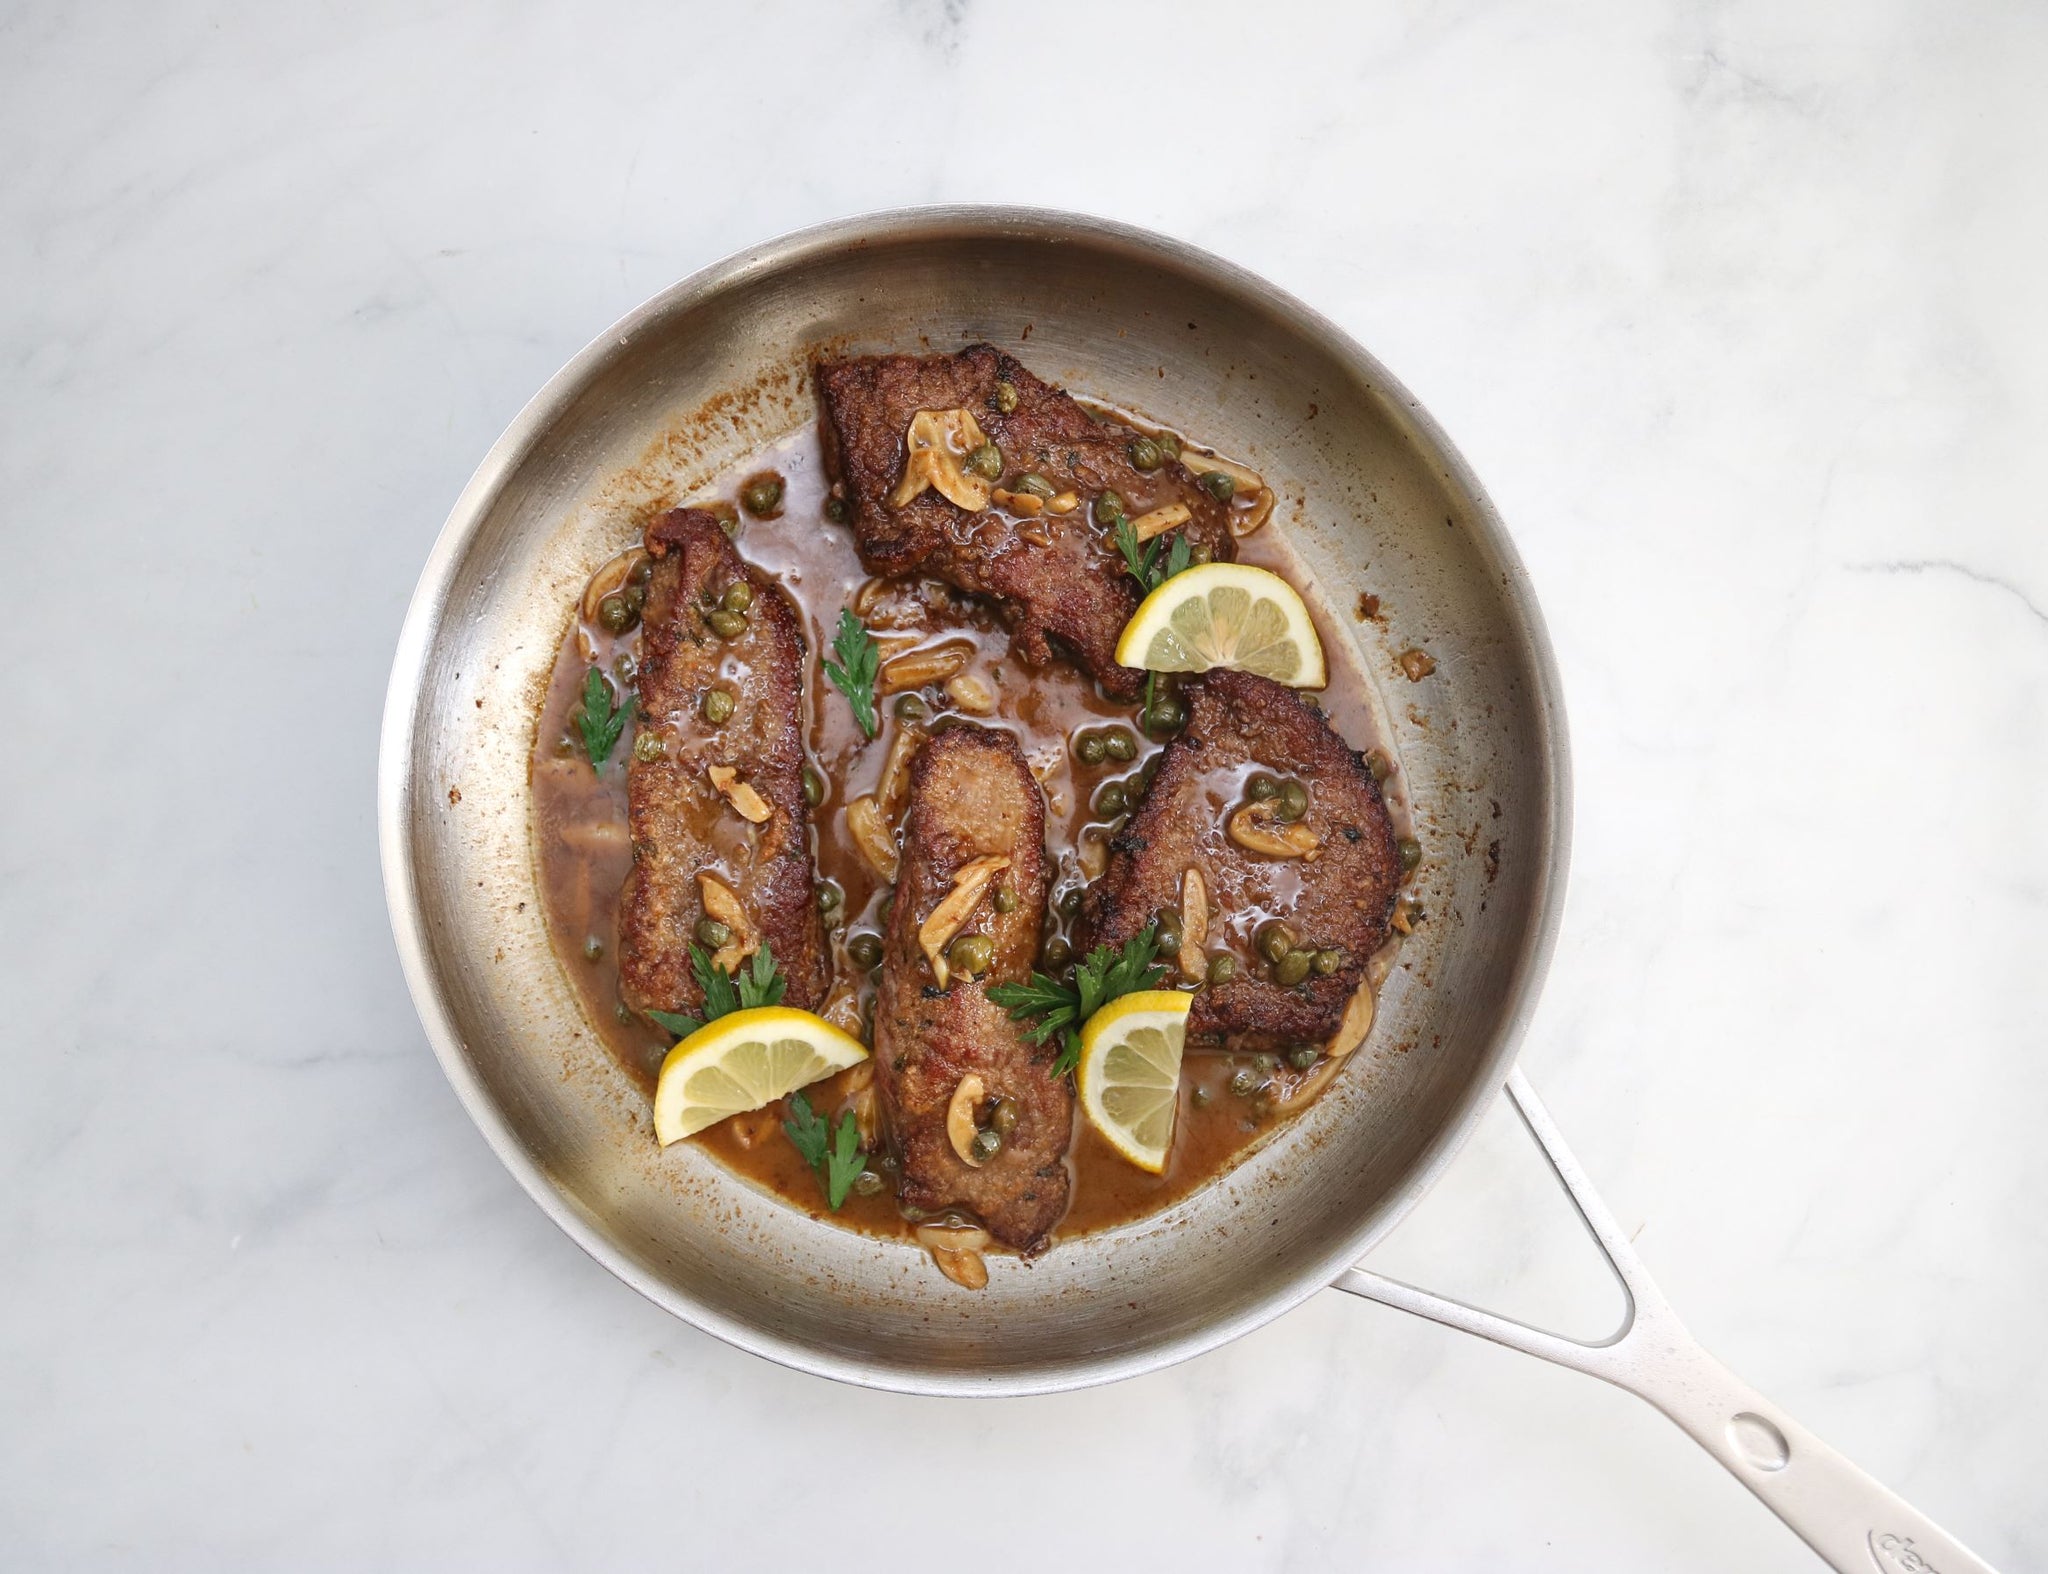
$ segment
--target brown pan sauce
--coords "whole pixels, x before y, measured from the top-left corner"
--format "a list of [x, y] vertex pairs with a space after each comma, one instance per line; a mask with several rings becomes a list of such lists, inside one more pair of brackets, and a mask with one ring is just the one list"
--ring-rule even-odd
[[[807, 647], [806, 710], [810, 756], [827, 787], [813, 815], [817, 877], [843, 894], [826, 927], [836, 980], [859, 978], [862, 1020], [869, 1020], [876, 974], [862, 973], [846, 952], [849, 938], [881, 934], [886, 887], [858, 855], [846, 823], [847, 805], [877, 787], [907, 725], [925, 728], [959, 707], [941, 683], [916, 691], [928, 716], [908, 725], [896, 713], [898, 695], [877, 695], [880, 735], [867, 741], [821, 668], [842, 606], [861, 611], [887, 660], [907, 650], [959, 646], [972, 652], [961, 675], [979, 681], [994, 699], [994, 713], [965, 719], [1014, 731], [1045, 793], [1049, 876], [1054, 901], [1045, 933], [1067, 933], [1058, 900], [1100, 870], [1110, 829], [1090, 809], [1105, 782], [1128, 782], [1135, 801], [1146, 762], [1162, 748], [1139, 728], [1136, 706], [1110, 701], [1072, 664], [1030, 669], [1009, 649], [1009, 636], [991, 610], [936, 582], [874, 581], [861, 566], [850, 529], [826, 518], [827, 486], [815, 433], [804, 429], [781, 439], [732, 468], [694, 501], [731, 510], [746, 480], [772, 470], [786, 483], [778, 513], [765, 519], [739, 511], [739, 552], [778, 580], [799, 609]], [[550, 939], [591, 1023], [620, 1063], [650, 1094], [672, 1038], [621, 1004], [616, 958], [618, 902], [630, 864], [626, 822], [626, 767], [634, 741], [629, 725], [602, 772], [592, 773], [572, 721], [591, 664], [630, 682], [638, 655], [639, 627], [615, 636], [576, 609], [563, 639], [537, 723], [531, 774], [536, 858]], [[1157, 1211], [1228, 1168], [1315, 1096], [1338, 1068], [1329, 1061], [1299, 1072], [1282, 1060], [1191, 1049], [1184, 1062], [1173, 1149], [1164, 1174], [1148, 1175], [1117, 1155], [1077, 1110], [1071, 1155], [1073, 1200], [1059, 1237], [1112, 1227]], [[692, 1139], [738, 1173], [806, 1212], [868, 1233], [908, 1237], [915, 1223], [899, 1212], [886, 1157], [871, 1159], [892, 1184], [872, 1196], [850, 1195], [837, 1215], [828, 1212], [818, 1180], [779, 1128], [787, 1111], [780, 1104], [732, 1118]], [[1348, 639], [1327, 637], [1330, 614], [1311, 593], [1307, 574], [1272, 524], [1239, 541], [1239, 560], [1271, 569], [1299, 588], [1324, 627], [1330, 682], [1319, 698], [1336, 731], [1356, 749], [1381, 747], [1370, 687]], [[1134, 758], [1084, 766], [1069, 748], [1076, 732], [1119, 728], [1135, 746]], [[811, 1105], [830, 1122], [849, 1103], [864, 1066], [807, 1089]], [[1251, 966], [1250, 937], [1266, 912], [1228, 914], [1210, 936]], [[1404, 821], [1397, 777], [1387, 783], [1388, 806]], [[1248, 1070], [1260, 1087], [1248, 1095], [1230, 1088]], [[1219, 803], [1239, 796], [1234, 782], [1216, 784]]]

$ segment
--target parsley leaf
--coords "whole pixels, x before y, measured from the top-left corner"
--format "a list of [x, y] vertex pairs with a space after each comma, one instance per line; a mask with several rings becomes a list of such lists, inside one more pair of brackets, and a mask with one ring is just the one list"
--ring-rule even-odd
[[1040, 1019], [1024, 1034], [1029, 1041], [1042, 1045], [1056, 1032], [1063, 1036], [1062, 1048], [1050, 1072], [1055, 1077], [1067, 1074], [1078, 1062], [1081, 1051], [1079, 1030], [1100, 1007], [1129, 993], [1154, 988], [1165, 978], [1167, 970], [1155, 961], [1159, 949], [1156, 919], [1118, 949], [1098, 944], [1074, 970], [1070, 985], [1036, 972], [1028, 984], [997, 984], [986, 989], [987, 997], [1020, 1023], [1034, 1017]]
[[632, 707], [630, 696], [620, 696], [626, 701], [615, 709], [612, 691], [601, 669], [593, 665], [587, 673], [581, 703], [572, 718], [581, 736], [584, 749], [595, 770], [600, 770], [613, 751], [631, 713]]
[[1143, 592], [1149, 592], [1192, 565], [1192, 549], [1184, 532], [1175, 531], [1170, 538], [1158, 537], [1141, 546], [1129, 518], [1119, 518], [1114, 530], [1114, 543], [1123, 559], [1126, 572], [1137, 580]]
[[835, 1137], [835, 1147], [828, 1157], [824, 1175], [829, 1205], [835, 1212], [842, 1206], [853, 1182], [865, 1168], [865, 1156], [861, 1149], [858, 1129], [854, 1115], [849, 1111], [842, 1115]]
[[825, 675], [846, 696], [857, 723], [867, 738], [876, 737], [878, 724], [874, 701], [874, 688], [879, 662], [878, 647], [861, 620], [850, 610], [843, 607], [832, 647], [839, 660], [823, 662]]
[[842, 1206], [854, 1180], [865, 1167], [857, 1125], [850, 1111], [841, 1116], [836, 1133], [814, 1113], [805, 1094], [797, 1091], [788, 1101], [790, 1115], [782, 1127], [806, 1164], [818, 1174], [830, 1208], [835, 1212]]
[[783, 1129], [807, 1165], [815, 1168], [824, 1162], [827, 1154], [827, 1128], [812, 1110], [806, 1095], [797, 1091], [788, 1101], [790, 1116], [783, 1123]]
[[681, 1039], [734, 1011], [780, 1004], [787, 986], [787, 978], [778, 971], [770, 946], [764, 942], [737, 974], [729, 974], [715, 963], [703, 947], [694, 943], [688, 946], [692, 969], [704, 998], [701, 1016], [648, 1009], [645, 1015]]

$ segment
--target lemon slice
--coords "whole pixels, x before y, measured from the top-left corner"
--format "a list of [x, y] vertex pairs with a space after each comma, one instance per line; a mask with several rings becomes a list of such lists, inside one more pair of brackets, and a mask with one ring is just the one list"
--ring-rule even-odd
[[1163, 672], [1200, 672], [1221, 666], [1251, 672], [1290, 686], [1316, 689], [1326, 682], [1324, 655], [1312, 621], [1300, 595], [1282, 578], [1266, 570], [1241, 564], [1213, 563], [1190, 568], [1162, 583], [1145, 597], [1120, 636], [1114, 657], [1121, 665]]
[[1157, 1175], [1165, 1167], [1173, 1136], [1186, 1022], [1193, 997], [1182, 991], [1152, 990], [1131, 993], [1099, 1009], [1084, 1026], [1077, 1080], [1082, 1107], [1093, 1124], [1119, 1154], [1140, 1168]]
[[809, 1012], [775, 1006], [736, 1010], [709, 1023], [674, 1046], [662, 1064], [655, 1096], [654, 1115], [656, 1135], [663, 1146], [690, 1136], [734, 1114], [759, 1109], [778, 1098], [861, 1061], [869, 1052], [858, 1040]]

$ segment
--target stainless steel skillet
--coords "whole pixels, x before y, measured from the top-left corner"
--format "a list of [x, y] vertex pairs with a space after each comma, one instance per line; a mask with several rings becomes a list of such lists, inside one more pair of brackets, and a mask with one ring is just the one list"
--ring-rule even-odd
[[[1236, 1337], [1332, 1284], [1604, 1377], [1662, 1408], [1838, 1568], [1965, 1570], [1986, 1565], [1724, 1371], [1675, 1322], [1513, 1064], [1557, 931], [1570, 840], [1569, 762], [1557, 676], [1535, 597], [1501, 523], [1452, 445], [1400, 385], [1334, 325], [1246, 272], [1174, 242], [1102, 221], [1039, 211], [959, 207], [880, 214], [828, 224], [739, 254], [662, 293], [583, 351], [540, 392], [488, 454], [443, 528], [405, 620], [386, 702], [379, 779], [380, 840], [392, 922], [414, 999], [449, 1078], [498, 1154], [545, 1210], [598, 1261], [666, 1309], [748, 1350], [829, 1378], [924, 1394], [1027, 1394], [1111, 1381], [1187, 1358]], [[526, 784], [535, 715], [570, 599], [646, 516], [762, 442], [815, 419], [802, 369], [817, 347], [948, 349], [980, 338], [1011, 346], [1043, 375], [1217, 443], [1284, 487], [1277, 514], [1324, 589], [1326, 634], [1361, 641], [1429, 854], [1421, 896], [1429, 916], [1388, 981], [1368, 1045], [1319, 1102], [1231, 1174], [1142, 1223], [1064, 1244], [1033, 1265], [994, 1258], [985, 1292], [957, 1291], [918, 1252], [813, 1222], [688, 1149], [657, 1151], [644, 1100], [594, 1039], [549, 950], [535, 887]], [[1624, 1283], [1631, 1310], [1609, 1341], [1583, 1346], [1355, 1268], [1422, 1194], [1502, 1090], [1516, 1103]], [[1392, 655], [1421, 644], [1438, 664], [1421, 684], [1393, 677]], [[1381, 597], [1384, 623], [1348, 615], [1361, 593]]]

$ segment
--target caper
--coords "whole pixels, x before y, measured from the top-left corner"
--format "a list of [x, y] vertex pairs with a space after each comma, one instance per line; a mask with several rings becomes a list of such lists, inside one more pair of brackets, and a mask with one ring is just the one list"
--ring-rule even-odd
[[720, 606], [727, 611], [744, 612], [751, 608], [754, 598], [753, 587], [746, 580], [738, 580], [728, 587], [720, 599]]
[[1246, 790], [1248, 798], [1253, 801], [1265, 801], [1276, 797], [1280, 790], [1280, 783], [1269, 773], [1260, 772], [1255, 774], [1247, 781]]
[[637, 615], [641, 612], [645, 604], [648, 588], [643, 584], [634, 583], [629, 580], [620, 593], [624, 597], [629, 608]]
[[1121, 495], [1113, 490], [1106, 490], [1095, 497], [1092, 507], [1093, 516], [1097, 525], [1112, 530], [1118, 523], [1126, 518], [1126, 505]]
[[1297, 780], [1289, 780], [1281, 784], [1275, 803], [1275, 817], [1282, 822], [1297, 822], [1307, 811], [1309, 800], [1308, 790]]
[[1041, 969], [1047, 973], [1056, 974], [1068, 965], [1072, 958], [1071, 944], [1063, 937], [1055, 934], [1046, 938], [1040, 949], [1039, 962]]
[[1129, 445], [1128, 454], [1133, 467], [1142, 472], [1150, 472], [1159, 469], [1165, 457], [1160, 444], [1153, 438], [1140, 436]]
[[614, 1019], [624, 1024], [631, 1024], [635, 1019], [635, 1014], [622, 1000], [614, 1004]]
[[731, 718], [735, 708], [735, 697], [727, 690], [715, 688], [706, 691], [700, 704], [700, 715], [704, 721], [714, 726], [722, 725]]
[[1016, 1100], [1000, 1097], [991, 1113], [988, 1127], [1001, 1136], [1006, 1138], [1011, 1135], [1020, 1119], [1020, 1110]]
[[1207, 1108], [1212, 1101], [1213, 1097], [1210, 1089], [1204, 1086], [1196, 1086], [1191, 1095], [1194, 1108]]
[[633, 746], [633, 753], [635, 760], [641, 763], [649, 763], [663, 758], [666, 752], [665, 742], [659, 733], [644, 731], [636, 734]]
[[995, 444], [986, 442], [971, 450], [965, 457], [965, 469], [992, 481], [1000, 478], [1003, 468], [1003, 456]]
[[1138, 745], [1134, 735], [1122, 728], [1111, 728], [1103, 735], [1104, 750], [1110, 758], [1122, 762], [1128, 762], [1136, 757]]
[[1270, 963], [1276, 964], [1294, 949], [1294, 938], [1290, 929], [1278, 920], [1265, 922], [1255, 932], [1255, 947], [1261, 957]]
[[1213, 550], [1209, 545], [1199, 543], [1190, 548], [1189, 556], [1191, 564], [1196, 566], [1209, 564], [1213, 559]]
[[1177, 460], [1180, 456], [1182, 447], [1180, 439], [1172, 433], [1161, 433], [1155, 440], [1164, 458]]
[[1393, 774], [1393, 765], [1391, 759], [1381, 750], [1375, 749], [1368, 752], [1365, 757], [1366, 764], [1376, 783], [1383, 783]]
[[1183, 703], [1173, 696], [1161, 695], [1144, 711], [1143, 724], [1148, 734], [1155, 738], [1166, 738], [1178, 732], [1186, 725], [1187, 713]]
[[1312, 1045], [1298, 1045], [1289, 1050], [1286, 1057], [1289, 1065], [1296, 1070], [1306, 1070], [1315, 1065], [1321, 1057], [1320, 1049]]
[[978, 1162], [986, 1162], [994, 1157], [1000, 1152], [1003, 1145], [1003, 1137], [992, 1129], [984, 1129], [977, 1132], [969, 1145], [970, 1152]]
[[1248, 1097], [1257, 1091], [1261, 1084], [1261, 1080], [1256, 1072], [1249, 1067], [1241, 1067], [1234, 1072], [1229, 1080], [1229, 1089], [1232, 1094], [1241, 1097]]
[[1278, 1069], [1279, 1057], [1271, 1052], [1260, 1052], [1253, 1057], [1254, 1064], [1259, 1071], [1270, 1077]]
[[1083, 892], [1081, 887], [1075, 886], [1063, 891], [1057, 900], [1057, 909], [1063, 917], [1071, 918], [1077, 914], [1082, 904]]
[[630, 687], [638, 677], [638, 662], [630, 651], [622, 651], [615, 658], [612, 665], [613, 673], [622, 686]]
[[1177, 917], [1169, 921], [1162, 918], [1156, 933], [1156, 941], [1158, 953], [1164, 955], [1173, 954], [1179, 951], [1184, 936]]
[[652, 566], [652, 558], [642, 555], [634, 563], [628, 574], [628, 584], [638, 587], [644, 587], [651, 580]]
[[801, 775], [802, 794], [808, 807], [815, 808], [821, 805], [826, 795], [827, 785], [824, 775], [814, 766], [807, 763], [803, 768]]
[[622, 592], [612, 592], [602, 598], [599, 605], [598, 622], [608, 633], [619, 634], [626, 632], [637, 622], [638, 616]]
[[1232, 500], [1235, 490], [1235, 480], [1229, 473], [1220, 471], [1209, 471], [1199, 476], [1199, 483], [1217, 502], [1227, 504]]
[[1329, 976], [1337, 972], [1343, 965], [1344, 957], [1342, 950], [1337, 948], [1321, 948], [1314, 953], [1311, 966], [1315, 976]]
[[880, 1194], [886, 1188], [886, 1182], [883, 1176], [875, 1170], [864, 1168], [853, 1180], [850, 1188], [854, 1194], [862, 1196], [872, 1196]]
[[855, 935], [847, 942], [847, 953], [850, 960], [862, 970], [871, 970], [880, 963], [883, 948], [880, 937], [872, 933], [863, 932]]
[[1315, 694], [1303, 691], [1298, 696], [1303, 707], [1311, 712], [1320, 713], [1322, 709], [1321, 697]]
[[597, 936], [593, 935], [586, 938], [582, 950], [586, 960], [594, 963], [602, 959], [604, 952], [604, 947], [602, 942]]
[[1027, 472], [1017, 477], [1012, 483], [1010, 489], [1014, 492], [1033, 496], [1047, 501], [1055, 495], [1055, 489], [1050, 481], [1042, 475], [1034, 472]]
[[1308, 975], [1314, 953], [1303, 950], [1291, 950], [1274, 964], [1274, 981], [1283, 987], [1292, 987], [1301, 983]]
[[1124, 784], [1118, 781], [1104, 782], [1096, 793], [1092, 804], [1098, 819], [1109, 820], [1121, 816], [1127, 809], [1127, 792]]
[[724, 947], [732, 940], [732, 931], [727, 924], [707, 916], [699, 920], [695, 927], [695, 938], [701, 945], [714, 950]]
[[816, 897], [817, 905], [821, 914], [829, 915], [840, 907], [843, 900], [843, 893], [836, 884], [826, 880], [818, 885]]
[[1021, 898], [1015, 889], [1006, 885], [998, 888], [993, 899], [996, 910], [1000, 913], [1006, 914], [1014, 912], [1020, 906]]
[[822, 509], [827, 520], [835, 524], [844, 524], [848, 517], [849, 511], [847, 501], [842, 497], [834, 495], [826, 498]]
[[1159, 770], [1163, 760], [1163, 751], [1148, 758], [1138, 773], [1138, 778], [1142, 786], [1149, 789]]
[[1101, 764], [1107, 755], [1108, 746], [1104, 737], [1098, 733], [1088, 732], [1077, 735], [1072, 748], [1076, 758], [1084, 765], [1093, 766]]
[[1220, 985], [1228, 982], [1234, 978], [1238, 969], [1238, 963], [1235, 956], [1225, 953], [1216, 956], [1210, 960], [1207, 970], [1207, 982], [1212, 986]]
[[708, 613], [706, 620], [714, 632], [724, 639], [730, 640], [738, 637], [745, 632], [748, 626], [748, 618], [744, 613], [722, 609]]
[[1419, 866], [1423, 854], [1419, 841], [1412, 838], [1402, 838], [1397, 842], [1402, 872], [1409, 873]]
[[901, 721], [912, 722], [924, 719], [928, 714], [928, 707], [923, 699], [916, 693], [906, 692], [898, 697], [893, 707], [895, 716]]
[[777, 511], [784, 494], [784, 480], [779, 474], [771, 471], [752, 478], [743, 486], [740, 495], [741, 504], [750, 513], [757, 517], [769, 517]]
[[997, 382], [994, 393], [994, 400], [997, 410], [1006, 415], [1015, 411], [1019, 402], [1019, 394], [1013, 383], [1004, 380]]
[[957, 937], [948, 948], [947, 959], [953, 970], [971, 979], [986, 971], [992, 965], [994, 956], [994, 943], [990, 936], [975, 934]]

